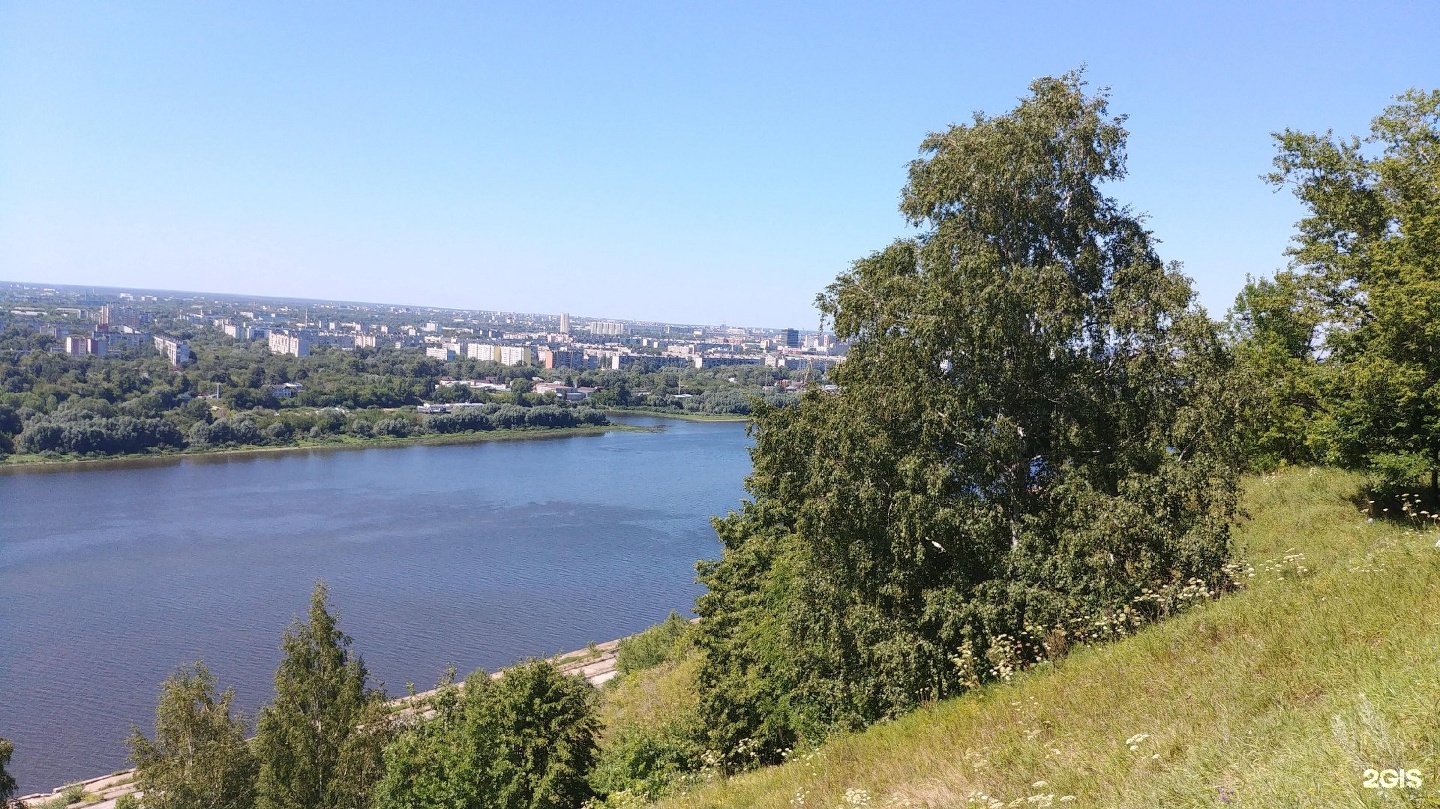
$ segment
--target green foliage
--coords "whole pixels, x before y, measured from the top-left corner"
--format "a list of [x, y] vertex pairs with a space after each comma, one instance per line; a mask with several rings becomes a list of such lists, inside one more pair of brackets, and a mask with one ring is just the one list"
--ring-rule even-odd
[[1236, 492], [1235, 400], [1228, 355], [1177, 266], [1162, 263], [1142, 222], [1098, 187], [1124, 175], [1125, 130], [1107, 114], [1105, 94], [1086, 96], [1078, 73], [1036, 81], [1015, 111], [928, 136], [911, 170], [900, 208], [924, 232], [859, 261], [818, 300], [840, 339], [850, 341], [848, 360], [834, 371], [839, 394], [811, 392], [796, 407], [756, 409], [750, 503], [716, 524], [724, 548], [721, 560], [702, 565], [700, 709], [708, 745], [733, 768], [775, 759], [792, 744], [890, 717], [1047, 656], [1047, 636], [1078, 632], [1150, 589], [1221, 580]]
[[232, 710], [235, 695], [232, 688], [219, 693], [216, 681], [201, 661], [177, 671], [163, 684], [157, 710], [153, 742], [135, 728], [127, 741], [136, 770], [136, 786], [145, 793], [146, 806], [152, 809], [247, 809], [253, 805], [258, 765], [246, 742], [246, 721]]
[[1315, 355], [1321, 323], [1321, 305], [1315, 288], [1304, 276], [1282, 271], [1273, 279], [1248, 279], [1228, 319], [1238, 370], [1235, 379], [1243, 387], [1251, 408], [1238, 426], [1245, 444], [1244, 455], [1252, 469], [1268, 470], [1283, 464], [1303, 464], [1318, 461], [1323, 451], [1323, 439], [1316, 427], [1315, 416], [1323, 399], [1325, 381]]
[[228, 419], [218, 420], [212, 423], [198, 422], [190, 429], [187, 437], [190, 446], [205, 447], [247, 445], [261, 444], [264, 440], [252, 417], [244, 415], [237, 415]]
[[694, 742], [694, 730], [683, 723], [673, 722], [654, 728], [628, 727], [618, 732], [607, 742], [590, 778], [595, 793], [609, 797], [611, 804], [621, 803], [621, 799], [637, 802], [650, 802], [668, 794], [696, 768], [700, 753]]
[[118, 796], [115, 801], [114, 809], [141, 809], [141, 804], [139, 799], [134, 794], [128, 793]]
[[[53, 455], [97, 456], [264, 445], [292, 445], [307, 441], [332, 441], [345, 437], [410, 437], [431, 431], [415, 414], [394, 411], [427, 400], [483, 403], [492, 414], [502, 406], [491, 395], [461, 386], [436, 387], [440, 375], [488, 372], [528, 390], [530, 369], [462, 361], [445, 365], [408, 351], [364, 349], [351, 352], [319, 351], [305, 358], [271, 354], [259, 343], [236, 343], [206, 330], [189, 336], [198, 362], [178, 370], [146, 348], [137, 353], [79, 358], [47, 353], [40, 345], [51, 339], [22, 326], [0, 330], [0, 455], [16, 452]], [[603, 416], [594, 410], [553, 404], [532, 408], [541, 397], [500, 393], [508, 408], [500, 419], [463, 427], [442, 417], [435, 432], [606, 424]], [[299, 394], [278, 399], [270, 387], [289, 382], [303, 383]]]
[[582, 678], [563, 674], [546, 661], [532, 660], [510, 668], [486, 693], [476, 712], [487, 718], [494, 737], [494, 772], [498, 788], [495, 805], [507, 809], [579, 807], [590, 794], [586, 777], [595, 760], [597, 723], [594, 715], [594, 692]]
[[[1291, 188], [1307, 209], [1291, 248], [1294, 301], [1287, 307], [1325, 336], [1316, 378], [1324, 399], [1311, 409], [1311, 426], [1325, 460], [1373, 473], [1385, 486], [1404, 486], [1428, 476], [1433, 490], [1440, 487], [1440, 358], [1434, 347], [1440, 344], [1440, 92], [1410, 90], [1375, 119], [1365, 140], [1286, 131], [1275, 136], [1280, 150], [1270, 182]], [[1283, 384], [1303, 389], [1311, 386], [1302, 368]], [[1255, 342], [1274, 341], [1273, 329], [1259, 329]]]
[[384, 694], [367, 687], [367, 672], [362, 659], [349, 653], [350, 639], [338, 629], [336, 617], [328, 610], [326, 586], [318, 581], [312, 596], [308, 622], [298, 621], [286, 631], [282, 644], [283, 657], [275, 677], [276, 693], [272, 704], [261, 709], [253, 748], [260, 763], [256, 809], [365, 809], [373, 787], [381, 775], [381, 752], [389, 734], [389, 724], [382, 721]]
[[586, 778], [596, 759], [594, 692], [582, 679], [561, 673], [545, 661], [530, 661], [507, 670], [497, 681], [478, 671], [467, 679], [463, 693], [444, 680], [433, 704], [435, 716], [404, 731], [385, 751], [385, 777], [376, 790], [376, 809], [443, 807], [447, 809], [566, 809], [580, 806], [592, 795]]
[[160, 419], [137, 419], [126, 416], [111, 418], [101, 417], [88, 410], [62, 410], [50, 416], [38, 416], [27, 422], [17, 441], [20, 451], [32, 453], [55, 452], [82, 455], [107, 455], [144, 452], [159, 449], [179, 449], [185, 443], [180, 431], [170, 422]]
[[600, 411], [589, 408], [572, 409], [551, 405], [524, 407], [511, 404], [502, 405], [490, 403], [453, 412], [427, 417], [425, 427], [434, 432], [442, 434], [503, 429], [514, 429], [528, 427], [552, 428], [607, 424], [608, 421]]
[[14, 752], [14, 744], [0, 736], [0, 805], [14, 797], [18, 786], [16, 781], [7, 769]]
[[[1246, 587], [1110, 644], [1083, 645], [1057, 665], [1044, 664], [998, 683], [792, 755], [786, 765], [693, 787], [657, 806], [690, 809], [799, 806], [836, 807], [1092, 806], [1119, 809], [1174, 807], [1371, 807], [1432, 805], [1432, 795], [1418, 790], [1379, 791], [1363, 787], [1362, 771], [1384, 760], [1431, 775], [1440, 761], [1440, 654], [1440, 623], [1416, 618], [1440, 613], [1440, 554], [1434, 527], [1368, 520], [1355, 504], [1364, 495], [1361, 475], [1311, 467], [1249, 478], [1234, 542], [1248, 564], [1236, 567]], [[851, 800], [851, 790], [864, 790], [869, 800]]]
[[649, 668], [674, 659], [681, 646], [688, 638], [691, 624], [677, 612], [672, 611], [665, 621], [635, 635], [621, 640], [617, 648], [616, 668], [623, 675]]
[[705, 780], [706, 754], [698, 740], [704, 737], [697, 726], [695, 683], [700, 660], [690, 640], [689, 623], [668, 621], [643, 634], [665, 642], [655, 644], [655, 650], [667, 659], [614, 678], [602, 691], [601, 717], [605, 726], [598, 760], [589, 778], [596, 794], [604, 799], [597, 806], [617, 808], [642, 805]]
[[466, 681], [464, 694], [454, 685], [452, 669], [445, 676], [428, 706], [434, 713], [427, 720], [414, 720], [387, 745], [383, 753], [384, 775], [375, 790], [374, 809], [467, 809], [485, 806], [494, 792], [494, 784], [487, 771], [491, 739], [478, 731], [476, 706], [492, 683], [486, 673], [477, 671]]

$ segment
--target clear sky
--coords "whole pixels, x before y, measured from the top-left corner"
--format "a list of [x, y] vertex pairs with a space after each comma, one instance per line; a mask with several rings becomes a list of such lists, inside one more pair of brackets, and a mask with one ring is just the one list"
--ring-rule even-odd
[[1409, 87], [1440, 88], [1440, 2], [1180, 2], [698, 3], [39, 2], [0, 0], [0, 279], [264, 294], [738, 325], [815, 327], [814, 296], [853, 261], [908, 231], [896, 208], [906, 166], [926, 132], [1012, 107], [1031, 79], [1087, 64], [1091, 86], [1112, 88], [1112, 111], [1130, 116], [1130, 178], [1111, 192], [1148, 215], [1166, 258], [1183, 261], [1212, 315], [1226, 310], [1246, 276], [1277, 269], [1299, 207], [1261, 182], [1274, 151], [1269, 133], [1284, 128], [1360, 133], [1393, 96]]

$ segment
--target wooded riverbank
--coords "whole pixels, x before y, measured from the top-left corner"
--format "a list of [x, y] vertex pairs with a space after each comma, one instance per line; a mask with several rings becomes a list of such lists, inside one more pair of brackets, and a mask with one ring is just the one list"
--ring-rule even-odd
[[182, 459], [221, 458], [263, 454], [404, 447], [418, 445], [455, 445], [495, 441], [555, 438], [583, 435], [597, 435], [612, 431], [655, 432], [656, 428], [616, 424], [544, 428], [521, 428], [448, 434], [401, 437], [381, 436], [366, 438], [350, 436], [337, 436], [331, 439], [307, 440], [291, 445], [269, 446], [204, 447], [148, 453], [139, 453], [97, 457], [55, 456], [20, 454], [0, 458], [0, 473], [30, 471], [35, 469], [118, 468], [177, 462]]

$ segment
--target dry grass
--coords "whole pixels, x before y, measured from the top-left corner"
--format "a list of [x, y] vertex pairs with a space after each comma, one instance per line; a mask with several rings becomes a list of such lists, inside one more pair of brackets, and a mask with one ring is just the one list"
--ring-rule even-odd
[[671, 661], [613, 680], [614, 685], [604, 689], [600, 707], [602, 726], [602, 744], [618, 732], [632, 726], [639, 725], [653, 729], [680, 719], [695, 703], [695, 681], [699, 666], [699, 658], [693, 654], [676, 661]]
[[[833, 741], [809, 756], [674, 797], [665, 806], [788, 807], [921, 806], [1048, 807], [1295, 807], [1440, 806], [1440, 534], [1366, 520], [1352, 501], [1361, 481], [1331, 470], [1298, 470], [1250, 480], [1245, 504], [1250, 517], [1237, 531], [1238, 555], [1255, 567], [1247, 590], [1203, 606], [1114, 644], [1079, 649], [1056, 665], [1045, 664], [1001, 685], [929, 707], [897, 721]], [[1425, 782], [1421, 789], [1378, 791], [1361, 786], [1366, 767], [1419, 769]]]

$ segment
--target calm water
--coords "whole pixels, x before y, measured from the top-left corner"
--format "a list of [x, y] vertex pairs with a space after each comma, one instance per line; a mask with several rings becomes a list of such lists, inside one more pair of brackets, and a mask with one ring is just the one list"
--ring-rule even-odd
[[450, 662], [465, 670], [502, 667], [524, 656], [557, 653], [632, 633], [694, 603], [694, 562], [719, 554], [709, 517], [737, 507], [749, 462], [743, 424], [625, 419], [629, 423], [664, 424], [663, 434], [630, 432], [467, 445], [191, 459], [159, 466], [0, 474], [0, 734], [17, 743], [14, 766], [23, 794], [125, 767], [124, 739], [133, 721], [150, 731], [159, 684], [180, 664], [202, 658], [225, 684], [233, 684], [248, 714], [269, 698], [281, 633], [295, 615], [304, 613], [315, 579], [325, 578], [345, 630], [377, 679], [396, 695], [410, 682], [426, 688]]

